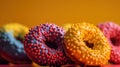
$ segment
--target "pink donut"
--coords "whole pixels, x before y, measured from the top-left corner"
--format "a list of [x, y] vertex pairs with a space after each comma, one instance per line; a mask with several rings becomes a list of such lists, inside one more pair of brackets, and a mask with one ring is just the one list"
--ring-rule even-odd
[[112, 48], [111, 52], [110, 61], [110, 62], [118, 64], [120, 63], [120, 26], [112, 22], [105, 22], [107, 23], [102, 23], [97, 26], [101, 29], [101, 32], [102, 30], [104, 34], [108, 40], [108, 41]]

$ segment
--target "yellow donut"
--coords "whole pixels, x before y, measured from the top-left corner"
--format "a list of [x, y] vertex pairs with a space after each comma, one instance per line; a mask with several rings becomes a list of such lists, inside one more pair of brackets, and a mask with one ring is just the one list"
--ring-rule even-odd
[[28, 33], [29, 30], [28, 27], [25, 26], [18, 23], [10, 23], [3, 26], [3, 27], [6, 33], [7, 32], [11, 32], [9, 31], [13, 32], [13, 33], [15, 37], [19, 37], [24, 38], [24, 36], [27, 32]]
[[95, 26], [93, 24], [87, 23], [83, 22], [85, 23], [79, 23], [71, 25], [71, 28], [69, 28], [64, 37], [64, 41], [65, 45], [63, 46], [65, 46], [65, 50], [69, 57], [78, 64], [82, 63], [81, 62], [85, 64], [86, 65], [90, 65], [99, 66], [107, 64], [109, 59], [110, 59], [110, 54], [111, 48], [108, 43], [107, 40], [101, 31]]

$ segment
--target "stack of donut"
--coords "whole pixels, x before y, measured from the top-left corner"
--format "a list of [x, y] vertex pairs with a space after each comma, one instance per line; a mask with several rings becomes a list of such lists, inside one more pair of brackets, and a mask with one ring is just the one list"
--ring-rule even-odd
[[65, 31], [62, 27], [55, 25], [57, 24], [47, 23], [41, 24], [32, 28], [28, 31], [28, 28], [24, 26], [22, 26], [18, 24], [10, 24], [3, 26], [0, 30], [0, 55], [8, 61], [14, 63], [31, 63], [31, 61], [33, 61], [38, 64], [42, 66], [59, 66], [73, 63], [76, 64], [81, 65], [81, 64], [89, 66], [102, 66], [108, 64], [108, 62], [120, 64], [120, 51], [119, 47], [120, 39], [120, 26], [111, 22], [104, 23], [100, 24], [97, 26], [94, 25], [89, 23], [83, 22], [84, 23], [68, 24], [65, 27], [64, 25]]
[[53, 65], [58, 66], [69, 63], [70, 59], [76, 63], [76, 64], [80, 64], [82, 63], [86, 65], [95, 66], [101, 66], [107, 64], [110, 57], [111, 48], [107, 40], [102, 32], [96, 26], [92, 24], [86, 23], [73, 24], [69, 29], [68, 27], [68, 31], [65, 32], [62, 28], [54, 24], [50, 24], [49, 23], [45, 24], [42, 24], [38, 26], [31, 28], [28, 34], [26, 34], [24, 42], [24, 46], [27, 54], [31, 60], [36, 62], [37, 64], [42, 65]]

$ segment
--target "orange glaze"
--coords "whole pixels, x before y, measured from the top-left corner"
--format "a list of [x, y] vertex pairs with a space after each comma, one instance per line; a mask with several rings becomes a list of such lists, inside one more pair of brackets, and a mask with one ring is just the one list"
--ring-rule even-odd
[[[65, 50], [69, 57], [78, 64], [82, 63], [81, 62], [85, 64], [86, 65], [101, 66], [107, 64], [109, 59], [110, 59], [110, 55], [111, 47], [109, 45], [107, 40], [103, 34], [97, 27], [92, 24], [86, 23], [77, 23], [79, 24], [74, 24], [70, 27], [72, 28], [69, 28], [64, 37], [64, 41], [65, 45], [63, 46], [65, 46]], [[93, 47], [89, 47], [87, 46], [92, 46], [93, 43]], [[87, 41], [88, 43], [85, 42]]]

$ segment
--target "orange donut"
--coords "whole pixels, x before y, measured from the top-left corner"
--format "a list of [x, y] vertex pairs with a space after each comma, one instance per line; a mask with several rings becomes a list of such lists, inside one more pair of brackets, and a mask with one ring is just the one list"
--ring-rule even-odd
[[67, 55], [74, 61], [78, 64], [82, 63], [86, 65], [101, 66], [107, 64], [109, 59], [110, 59], [110, 53], [111, 49], [110, 45], [109, 45], [107, 40], [104, 35], [97, 27], [92, 24], [88, 23], [79, 23], [71, 25], [71, 28], [69, 28], [64, 37], [65, 49]]

